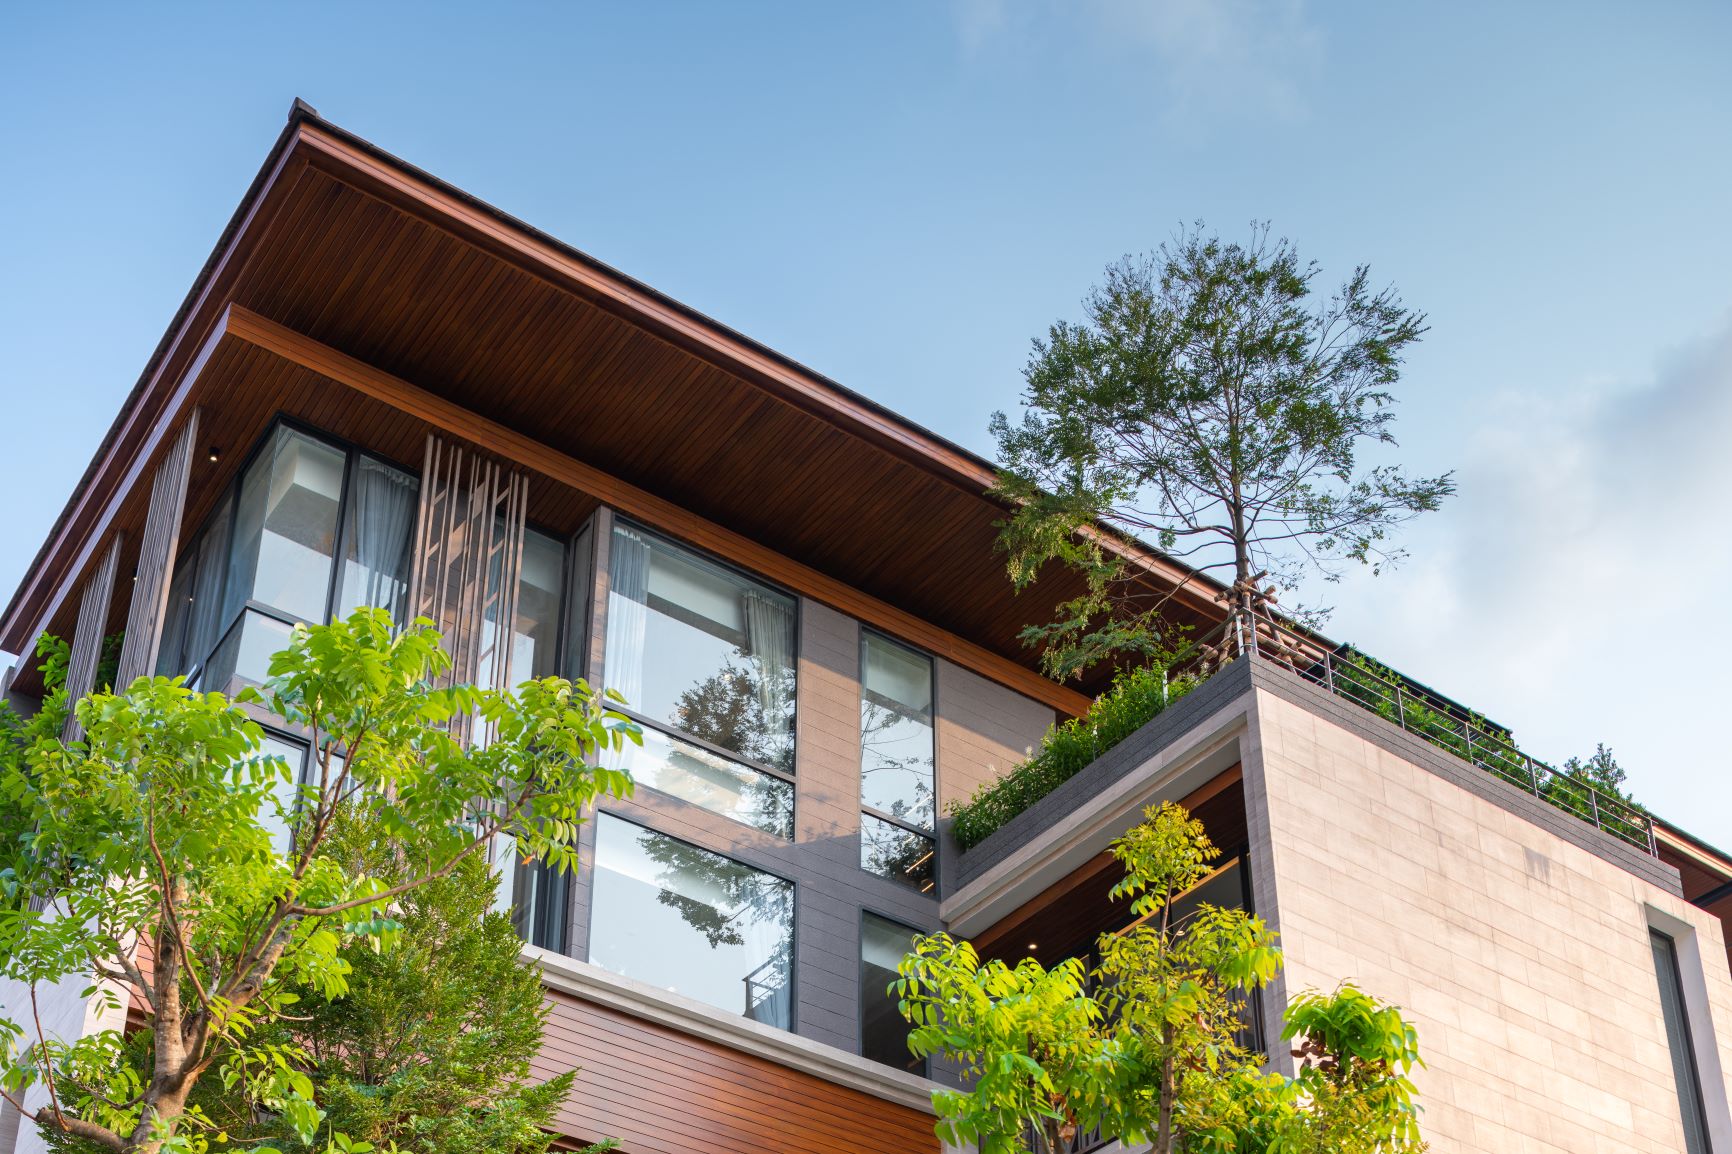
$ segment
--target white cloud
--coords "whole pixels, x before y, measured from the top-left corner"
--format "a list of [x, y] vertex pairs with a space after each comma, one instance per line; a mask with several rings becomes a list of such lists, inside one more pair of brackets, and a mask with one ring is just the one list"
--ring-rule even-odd
[[1305, 91], [1322, 66], [1323, 38], [1307, 17], [1303, 0], [1088, 0], [1040, 5], [1013, 5], [1004, 0], [954, 0], [958, 38], [965, 55], [973, 57], [1013, 42], [1020, 46], [1034, 38], [1080, 34], [1089, 41], [1089, 50], [1106, 58], [1117, 56], [1147, 80], [1165, 121], [1196, 125], [1224, 114], [1300, 119], [1307, 113]]
[[1305, 89], [1321, 63], [1322, 36], [1306, 17], [1303, 0], [1097, 0], [1097, 8], [1109, 38], [1151, 50], [1161, 79], [1173, 101], [1166, 109], [1170, 119], [1190, 120], [1210, 111], [1269, 113], [1294, 120], [1306, 114]]
[[1339, 609], [1330, 632], [1382, 655], [1411, 675], [1482, 709], [1514, 729], [1531, 753], [1552, 760], [1590, 752], [1598, 740], [1611, 744], [1640, 798], [1674, 821], [1722, 844], [1732, 843], [1732, 787], [1720, 729], [1732, 698], [1732, 538], [1724, 512], [1732, 481], [1732, 316], [1721, 331], [1664, 361], [1650, 382], [1636, 387], [1585, 387], [1565, 399], [1514, 391], [1498, 399], [1465, 448], [1457, 500], [1410, 538], [1415, 560], [1378, 580], [1356, 578], [1329, 593]]

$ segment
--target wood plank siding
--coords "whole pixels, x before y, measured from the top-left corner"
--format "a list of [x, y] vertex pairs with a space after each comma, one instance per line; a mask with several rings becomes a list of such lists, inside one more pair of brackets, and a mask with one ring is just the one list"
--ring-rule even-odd
[[559, 1117], [559, 1131], [581, 1143], [617, 1137], [625, 1154], [912, 1154], [939, 1151], [931, 1115], [848, 1088], [711, 1041], [700, 1039], [558, 991], [549, 991], [550, 1014], [534, 1075], [539, 1080], [578, 1067], [577, 1083]]

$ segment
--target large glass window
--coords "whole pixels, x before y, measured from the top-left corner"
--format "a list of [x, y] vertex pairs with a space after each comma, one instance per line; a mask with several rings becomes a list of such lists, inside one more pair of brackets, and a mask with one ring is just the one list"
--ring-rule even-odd
[[[795, 599], [633, 526], [617, 523], [610, 543], [608, 601], [603, 676], [607, 686], [624, 696], [628, 711], [673, 736], [630, 753], [632, 773], [641, 781], [747, 821], [791, 835], [791, 809], [795, 700]], [[744, 774], [723, 764], [737, 761]]]
[[411, 561], [418, 510], [418, 478], [364, 455], [359, 455], [353, 471], [345, 533], [341, 584], [332, 619], [343, 619], [362, 606], [388, 610], [396, 621], [409, 619], [408, 593]]
[[1663, 1017], [1684, 1130], [1686, 1154], [1708, 1154], [1706, 1115], [1683, 989], [1676, 945], [1671, 937], [1657, 930], [1650, 930], [1652, 953], [1659, 987]]
[[283, 761], [288, 767], [288, 778], [277, 778], [274, 790], [282, 812], [279, 813], [268, 805], [261, 807], [258, 815], [260, 824], [270, 832], [275, 847], [279, 853], [287, 853], [292, 847], [289, 817], [298, 808], [300, 787], [307, 779], [307, 749], [304, 744], [273, 735], [267, 735], [261, 744], [258, 757]]
[[346, 457], [340, 450], [289, 427], [279, 427], [247, 470], [239, 490], [223, 616], [229, 621], [248, 600], [267, 605], [296, 620], [323, 621], [327, 611]]
[[919, 1074], [925, 1074], [926, 1062], [910, 1054], [906, 1039], [911, 1028], [898, 1009], [898, 997], [890, 985], [899, 979], [898, 965], [910, 949], [915, 933], [907, 927], [867, 912], [863, 918], [861, 948], [861, 1054], [868, 1059]]
[[792, 1027], [792, 960], [794, 887], [791, 882], [605, 813], [598, 815], [588, 961], [607, 969], [783, 1029]]
[[870, 630], [862, 630], [861, 739], [862, 867], [924, 892], [934, 889], [935, 837], [935, 793], [932, 659]]
[[507, 860], [511, 919], [520, 937], [528, 943], [559, 953], [565, 953], [572, 873], [555, 869], [542, 862], [516, 860], [514, 864]]
[[347, 451], [304, 432], [280, 424], [268, 433], [233, 488], [219, 499], [200, 533], [179, 553], [156, 671], [161, 674], [187, 673], [204, 689], [228, 689], [234, 680], [257, 682], [265, 678], [269, 660], [296, 621], [324, 621], [367, 605], [385, 609], [400, 621], [408, 616], [407, 596], [417, 508], [418, 478], [366, 455]]

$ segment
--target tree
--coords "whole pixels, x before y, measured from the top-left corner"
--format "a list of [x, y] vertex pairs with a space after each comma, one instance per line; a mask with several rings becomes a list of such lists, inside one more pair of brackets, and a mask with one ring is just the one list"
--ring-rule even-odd
[[[300, 989], [293, 1012], [254, 1033], [254, 1046], [266, 1041], [297, 1051], [324, 1115], [323, 1130], [411, 1154], [546, 1154], [555, 1117], [575, 1078], [570, 1072], [538, 1084], [529, 1082], [530, 1061], [539, 1048], [547, 1009], [540, 974], [521, 962], [521, 943], [507, 915], [493, 910], [499, 880], [490, 864], [472, 856], [443, 878], [400, 895], [391, 912], [402, 927], [398, 944], [387, 952], [358, 947], [344, 952], [353, 968], [341, 997]], [[189, 1101], [230, 1141], [213, 1145], [242, 1150], [266, 1141], [293, 1149], [304, 1145], [279, 1117], [255, 1112], [244, 1087], [206, 1078]], [[368, 872], [391, 884], [403, 879], [396, 849], [363, 814], [340, 814], [321, 852], [356, 872]], [[128, 1039], [124, 1059], [143, 1083], [152, 1055], [146, 1034]], [[98, 1154], [100, 1146], [50, 1130], [49, 1143], [58, 1154]]]
[[[332, 999], [307, 990], [287, 1026], [291, 1042], [304, 1051], [328, 1129], [409, 1154], [546, 1154], [555, 1117], [575, 1078], [568, 1072], [540, 1084], [529, 1082], [530, 1062], [539, 1049], [548, 1008], [539, 971], [521, 961], [522, 943], [507, 914], [493, 910], [499, 879], [489, 863], [472, 856], [443, 878], [403, 894], [393, 911], [402, 928], [399, 944], [389, 951], [354, 950], [346, 995]], [[390, 839], [362, 815], [347, 815], [335, 824], [325, 852], [350, 870], [397, 883], [404, 874]]]
[[1109, 531], [1141, 538], [1207, 572], [1229, 575], [1229, 617], [1245, 619], [1308, 573], [1335, 580], [1349, 561], [1379, 569], [1401, 558], [1389, 534], [1400, 523], [1436, 507], [1455, 490], [1451, 474], [1412, 480], [1396, 465], [1359, 466], [1362, 445], [1392, 445], [1393, 394], [1405, 350], [1426, 332], [1425, 316], [1404, 306], [1393, 289], [1371, 290], [1369, 269], [1361, 265], [1327, 302], [1310, 300], [1320, 269], [1259, 225], [1245, 245], [1203, 235], [1198, 225], [1147, 257], [1115, 263], [1085, 301], [1086, 320], [1054, 323], [1025, 366], [1025, 412], [1015, 425], [1001, 411], [991, 419], [1002, 465], [995, 492], [1014, 507], [998, 538], [1018, 589], [1031, 585], [1047, 562], [1059, 561], [1086, 576], [1086, 592], [1060, 605], [1058, 620], [1024, 630], [1025, 643], [1043, 646], [1046, 671], [1063, 679], [1119, 654], [1148, 657], [1170, 646], [1162, 610], [1171, 595], [1149, 596], [1138, 571], [1104, 538]]
[[[273, 658], [266, 690], [241, 695], [309, 734], [314, 754], [308, 782], [296, 785], [283, 759], [262, 754], [260, 726], [221, 694], [191, 692], [176, 678], [140, 678], [120, 694], [94, 693], [75, 705], [87, 737], [71, 744], [42, 732], [0, 768], [0, 791], [28, 818], [29, 828], [4, 847], [0, 875], [10, 901], [0, 915], [0, 974], [35, 989], [71, 975], [93, 973], [111, 1006], [135, 996], [148, 1014], [148, 1060], [140, 1077], [122, 1060], [126, 1040], [113, 1029], [70, 1041], [44, 1036], [38, 1023], [0, 1022], [6, 1063], [0, 1087], [17, 1105], [27, 1085], [45, 1083], [49, 1104], [25, 1117], [111, 1151], [200, 1153], [214, 1136], [209, 1117], [188, 1103], [207, 1075], [241, 1091], [306, 1143], [323, 1121], [301, 1047], [272, 1040], [299, 998], [339, 998], [350, 986], [346, 944], [391, 949], [405, 934], [401, 911], [417, 892], [477, 859], [495, 836], [510, 836], [518, 852], [564, 870], [576, 867], [576, 828], [597, 796], [629, 791], [629, 777], [594, 764], [594, 754], [639, 734], [584, 683], [551, 678], [523, 683], [515, 693], [431, 684], [449, 662], [428, 622], [395, 633], [385, 612], [362, 609], [346, 621], [296, 630], [289, 648]], [[323, 852], [342, 813], [362, 813], [392, 845], [398, 863], [392, 875]], [[467, 747], [453, 738], [447, 724], [461, 712], [479, 717], [493, 730], [490, 742]]]
[[1645, 808], [1626, 790], [1626, 774], [1608, 747], [1600, 743], [1588, 758], [1571, 757], [1565, 761], [1561, 771], [1550, 775], [1541, 783], [1540, 793], [1550, 802], [1620, 836], [1646, 838]]
[[971, 1089], [933, 1092], [939, 1138], [956, 1144], [978, 1142], [983, 1154], [1056, 1154], [1090, 1131], [1128, 1144], [1151, 1142], [1155, 1153], [1283, 1151], [1292, 1154], [1408, 1154], [1421, 1149], [1408, 1071], [1418, 1060], [1415, 1033], [1396, 1010], [1346, 985], [1330, 995], [1303, 994], [1290, 1004], [1283, 1038], [1299, 1041], [1300, 1070], [1292, 1079], [1260, 1069], [1263, 1059], [1240, 1043], [1247, 996], [1273, 979], [1281, 963], [1273, 932], [1247, 912], [1201, 904], [1180, 916], [1181, 897], [1207, 876], [1218, 853], [1184, 809], [1168, 802], [1111, 846], [1127, 873], [1113, 896], [1131, 898], [1132, 927], [1100, 938], [1096, 967], [1069, 958], [1048, 969], [1035, 960], [982, 962], [970, 944], [939, 934], [917, 938], [892, 988], [913, 1028], [908, 1043], [916, 1057], [941, 1053], [961, 1064]]

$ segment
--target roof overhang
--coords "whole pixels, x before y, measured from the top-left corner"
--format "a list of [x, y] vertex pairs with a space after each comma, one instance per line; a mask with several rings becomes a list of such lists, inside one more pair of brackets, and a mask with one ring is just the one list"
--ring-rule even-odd
[[[348, 134], [300, 102], [0, 620], [0, 648], [23, 653], [41, 631], [69, 632], [73, 591], [112, 530], [139, 536], [151, 468], [182, 413], [196, 403], [205, 414], [201, 438], [226, 450], [215, 463], [200, 459], [186, 525], [197, 525], [198, 501], [221, 487], [254, 435], [277, 412], [299, 417], [411, 463], [419, 458], [413, 443], [440, 423], [354, 385], [361, 378], [393, 379], [423, 397], [485, 422], [506, 442], [517, 436], [563, 464], [531, 513], [553, 527], [584, 512], [583, 495], [611, 503], [629, 489], [790, 561], [828, 588], [849, 589], [997, 659], [1031, 672], [1036, 662], [1016, 634], [1078, 590], [1074, 575], [1054, 568], [1021, 597], [1013, 592], [993, 545], [1004, 508], [985, 494], [995, 475], [990, 462]], [[1179, 587], [1179, 614], [1200, 623], [1216, 617], [1218, 585], [1137, 542], [1102, 538], [1141, 567], [1156, 594]], [[1016, 679], [1058, 708], [1075, 711], [1084, 699], [1077, 691]]]

